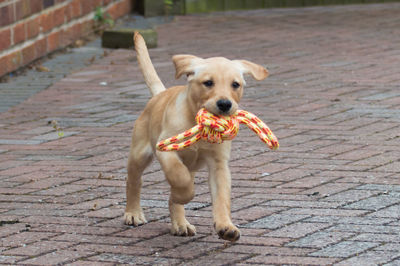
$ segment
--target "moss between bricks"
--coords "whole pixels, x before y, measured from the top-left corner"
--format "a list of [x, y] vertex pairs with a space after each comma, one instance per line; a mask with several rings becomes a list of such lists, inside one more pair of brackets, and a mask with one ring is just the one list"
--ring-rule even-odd
[[[175, 15], [199, 13], [205, 13], [217, 11], [242, 10], [250, 9], [271, 8], [298, 7], [312, 6], [333, 5], [353, 4], [372, 3], [395, 2], [400, 2], [400, 0], [172, 0], [173, 4], [169, 14], [175, 14]], [[165, 4], [164, 0], [140, 0], [140, 5], [139, 12], [147, 17], [165, 15]]]
[[104, 31], [102, 37], [102, 47], [115, 49], [120, 48], [124, 48], [129, 49], [134, 47], [133, 38], [134, 32], [137, 31], [142, 35], [146, 43], [149, 48], [153, 48], [157, 47], [157, 33], [154, 29], [149, 29], [141, 30], [129, 28], [123, 28], [121, 29], [113, 29]]
[[[184, 9], [184, 14], [200, 13], [217, 11], [240, 10], [250, 9], [271, 8], [296, 7], [314, 6], [331, 5], [356, 4], [369, 3], [396, 2], [400, 2], [399, 0], [221, 0], [217, 1], [213, 0], [179, 0], [185, 3], [183, 3]], [[151, 11], [147, 11], [147, 13], [151, 14], [155, 13]], [[175, 2], [180, 1], [175, 0]]]

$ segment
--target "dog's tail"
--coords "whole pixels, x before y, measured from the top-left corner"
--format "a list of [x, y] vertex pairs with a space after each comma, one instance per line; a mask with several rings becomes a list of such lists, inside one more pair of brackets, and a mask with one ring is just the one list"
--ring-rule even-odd
[[147, 47], [143, 38], [138, 32], [134, 32], [134, 46], [137, 54], [137, 58], [138, 62], [146, 83], [150, 90], [153, 96], [154, 96], [166, 89], [157, 74], [151, 61], [148, 51]]

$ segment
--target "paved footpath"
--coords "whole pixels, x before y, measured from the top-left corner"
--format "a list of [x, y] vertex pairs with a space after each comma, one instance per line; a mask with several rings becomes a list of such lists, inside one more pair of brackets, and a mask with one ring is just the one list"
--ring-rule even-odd
[[[220, 55], [230, 58], [241, 58], [267, 65], [271, 76], [261, 83], [249, 80], [241, 107], [255, 113], [265, 121], [280, 139], [281, 148], [276, 152], [269, 151], [250, 130], [243, 128], [233, 145], [231, 165], [232, 175], [232, 219], [241, 228], [242, 236], [238, 243], [230, 244], [218, 239], [212, 228], [210, 199], [205, 172], [200, 172], [196, 182], [196, 197], [187, 207], [188, 220], [198, 228], [196, 237], [176, 237], [168, 234], [169, 223], [167, 203], [168, 186], [157, 162], [144, 175], [143, 204], [149, 223], [138, 228], [123, 226], [122, 219], [125, 202], [126, 165], [132, 124], [149, 98], [132, 50], [116, 50], [94, 64], [66, 77], [6, 112], [0, 114], [0, 263], [33, 265], [40, 264], [104, 265], [127, 264], [187, 265], [276, 264], [400, 265], [400, 19], [400, 4], [260, 10], [179, 17], [173, 22], [159, 26], [159, 48], [150, 51], [158, 72], [167, 85], [181, 84], [184, 80], [176, 81], [170, 56], [177, 53], [190, 53], [205, 57]], [[57, 129], [52, 128], [51, 121], [57, 121]]]

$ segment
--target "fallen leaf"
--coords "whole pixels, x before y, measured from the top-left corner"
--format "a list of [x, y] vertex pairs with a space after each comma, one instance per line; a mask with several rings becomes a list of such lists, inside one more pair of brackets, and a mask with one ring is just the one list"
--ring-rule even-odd
[[36, 66], [36, 71], [41, 72], [50, 72], [50, 69], [44, 66], [40, 65], [41, 66]]
[[96, 57], [97, 56], [94, 56], [90, 58], [89, 61], [91, 64], [95, 61]]
[[81, 40], [76, 40], [74, 44], [76, 48], [77, 47], [80, 47], [84, 45], [84, 42]]

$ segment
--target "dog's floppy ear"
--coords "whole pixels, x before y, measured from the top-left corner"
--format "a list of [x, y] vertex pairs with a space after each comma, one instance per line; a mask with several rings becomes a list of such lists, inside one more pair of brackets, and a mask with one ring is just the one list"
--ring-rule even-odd
[[262, 66], [251, 62], [246, 60], [233, 60], [238, 63], [239, 63], [243, 72], [243, 74], [250, 74], [254, 79], [258, 80], [262, 80], [268, 77], [269, 73], [267, 69]]
[[174, 55], [172, 58], [176, 71], [176, 76], [175, 74], [176, 79], [180, 78], [184, 73], [188, 76], [194, 74], [195, 70], [195, 67], [202, 59], [198, 57], [192, 55], [188, 55], [183, 54], [179, 55]]

